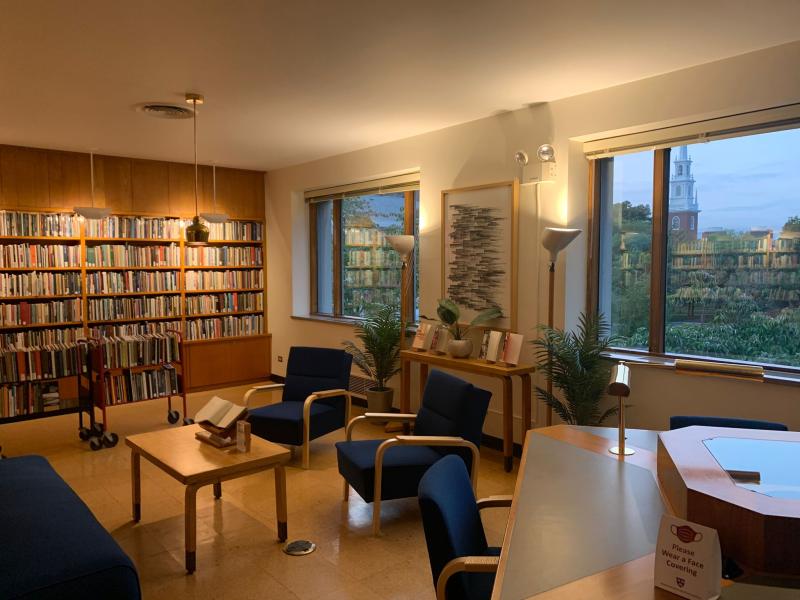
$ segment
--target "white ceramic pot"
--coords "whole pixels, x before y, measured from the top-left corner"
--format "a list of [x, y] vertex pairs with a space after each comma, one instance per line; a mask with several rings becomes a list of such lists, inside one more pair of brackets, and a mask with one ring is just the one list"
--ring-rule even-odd
[[451, 357], [456, 358], [467, 358], [471, 355], [473, 347], [472, 340], [470, 339], [459, 339], [461, 340], [452, 339], [447, 342], [447, 350]]

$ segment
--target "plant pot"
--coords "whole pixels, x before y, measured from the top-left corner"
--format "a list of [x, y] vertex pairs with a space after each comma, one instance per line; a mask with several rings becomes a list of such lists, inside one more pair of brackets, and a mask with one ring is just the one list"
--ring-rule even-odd
[[473, 347], [472, 339], [459, 339], [461, 340], [452, 339], [447, 342], [447, 350], [451, 357], [456, 358], [467, 358], [471, 355]]
[[394, 390], [391, 388], [368, 388], [366, 393], [369, 412], [386, 413], [391, 411]]

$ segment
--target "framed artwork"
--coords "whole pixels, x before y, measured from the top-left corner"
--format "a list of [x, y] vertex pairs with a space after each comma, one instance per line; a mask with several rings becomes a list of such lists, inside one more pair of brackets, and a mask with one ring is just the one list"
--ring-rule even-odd
[[467, 323], [480, 311], [497, 306], [504, 315], [491, 326], [497, 329], [515, 330], [517, 323], [518, 206], [519, 202], [519, 181], [511, 181], [442, 191], [442, 297], [449, 298], [460, 306], [463, 320]]

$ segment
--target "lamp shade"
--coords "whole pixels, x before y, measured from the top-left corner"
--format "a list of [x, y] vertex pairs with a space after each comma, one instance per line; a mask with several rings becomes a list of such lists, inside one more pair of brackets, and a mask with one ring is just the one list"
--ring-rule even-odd
[[199, 216], [204, 220], [209, 223], [223, 223], [229, 220], [229, 216], [225, 213], [200, 213]]
[[101, 219], [107, 217], [111, 214], [110, 208], [89, 206], [90, 207], [76, 207], [73, 209], [76, 214], [86, 219]]
[[542, 239], [542, 245], [550, 254], [550, 261], [555, 262], [560, 251], [567, 247], [582, 231], [581, 229], [558, 228], [552, 227], [545, 227]]
[[414, 250], [415, 238], [413, 235], [390, 235], [386, 237], [388, 242], [392, 247], [392, 248], [398, 252], [403, 260], [407, 260]]

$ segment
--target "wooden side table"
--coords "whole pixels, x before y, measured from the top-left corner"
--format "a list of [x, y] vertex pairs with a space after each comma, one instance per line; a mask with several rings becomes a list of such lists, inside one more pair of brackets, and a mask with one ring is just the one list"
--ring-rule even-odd
[[186, 486], [185, 497], [185, 550], [186, 570], [190, 575], [196, 569], [196, 494], [198, 489], [206, 485], [213, 484], [215, 498], [220, 498], [222, 493], [221, 482], [271, 469], [275, 469], [276, 504], [278, 539], [282, 542], [286, 540], [288, 533], [287, 522], [286, 483], [284, 465], [290, 458], [290, 450], [252, 435], [250, 452], [240, 453], [233, 449], [218, 449], [195, 439], [195, 432], [202, 430], [197, 424], [128, 436], [125, 442], [131, 449], [132, 507], [134, 521], [139, 522], [141, 514], [140, 460], [142, 456], [159, 468]]
[[443, 355], [404, 349], [401, 353], [402, 376], [401, 381], [401, 412], [410, 413], [410, 396], [411, 362], [417, 362], [420, 366], [420, 397], [422, 396], [427, 378], [429, 367], [434, 366], [452, 370], [498, 378], [503, 382], [503, 402], [502, 406], [504, 467], [506, 472], [511, 472], [513, 464], [513, 398], [512, 377], [519, 376], [522, 384], [522, 399], [523, 421], [521, 431], [523, 440], [531, 424], [531, 375], [536, 368], [532, 365], [507, 366], [472, 358], [458, 359]]

